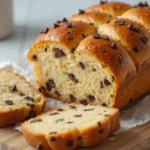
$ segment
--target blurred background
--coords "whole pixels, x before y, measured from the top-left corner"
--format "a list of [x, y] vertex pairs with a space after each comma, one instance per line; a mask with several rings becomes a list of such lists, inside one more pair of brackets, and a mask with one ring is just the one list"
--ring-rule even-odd
[[[9, 58], [14, 59], [23, 54], [28, 49], [35, 39], [45, 27], [48, 27], [58, 20], [62, 19], [64, 17], [68, 17], [76, 13], [77, 13], [79, 8], [82, 9], [86, 8], [91, 5], [97, 4], [101, 1], [97, 0], [12, 0], [13, 10], [12, 9], [13, 15], [13, 30], [12, 35], [6, 38], [0, 40], [0, 52], [2, 55], [9, 56]], [[132, 4], [136, 4], [140, 1], [136, 0], [117, 0], [124, 2]], [[0, 0], [0, 10], [5, 9], [2, 2], [7, 1], [12, 1], [10, 0]], [[0, 21], [3, 18], [7, 19], [6, 11], [5, 13], [1, 13], [0, 17]], [[150, 4], [150, 0], [148, 0], [149, 5]]]

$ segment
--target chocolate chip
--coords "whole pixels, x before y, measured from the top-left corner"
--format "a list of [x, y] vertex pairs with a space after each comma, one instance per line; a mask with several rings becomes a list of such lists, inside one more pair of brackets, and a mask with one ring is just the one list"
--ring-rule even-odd
[[81, 68], [84, 70], [85, 70], [85, 66], [83, 62], [81, 62], [79, 63]]
[[90, 108], [88, 109], [84, 109], [84, 111], [90, 111], [94, 110], [94, 108]]
[[139, 38], [141, 39], [140, 40], [145, 44], [148, 42], [148, 38], [144, 36], [143, 36]]
[[76, 99], [73, 95], [69, 95], [71, 102], [75, 102], [76, 100]]
[[109, 41], [109, 37], [107, 36], [102, 36], [101, 39]]
[[65, 54], [61, 49], [57, 48], [55, 50], [55, 58], [59, 58], [65, 56]]
[[45, 91], [46, 91], [46, 88], [43, 86], [40, 88]]
[[56, 88], [56, 85], [53, 79], [50, 79], [48, 82], [51, 87], [52, 88]]
[[70, 109], [75, 109], [76, 107], [77, 106], [70, 105], [70, 107], [69, 105]]
[[47, 48], [43, 49], [46, 51], [44, 52], [47, 52]]
[[37, 115], [36, 114], [35, 111], [30, 111], [29, 114], [28, 119], [33, 118]]
[[122, 19], [119, 19], [115, 21], [115, 24], [118, 25], [124, 25], [125, 23], [126, 22]]
[[93, 95], [89, 95], [88, 98], [91, 102], [94, 102], [95, 101], [95, 97]]
[[32, 59], [36, 61], [38, 60], [38, 57], [35, 55], [34, 56], [33, 54]]
[[11, 100], [5, 100], [5, 103], [8, 105], [13, 105], [13, 101]]
[[56, 119], [56, 123], [61, 122], [65, 119], [58, 119], [57, 121]]
[[137, 7], [139, 6], [140, 7], [148, 7], [149, 6], [147, 2], [143, 3], [145, 2], [139, 2], [137, 6], [134, 6]]
[[75, 49], [76, 48], [72, 48], [71, 51], [71, 53], [74, 53]]
[[132, 103], [132, 98], [129, 99], [129, 104]]
[[25, 100], [31, 101], [35, 101], [33, 100], [35, 99], [29, 96], [27, 96], [26, 95]]
[[101, 0], [100, 3], [100, 4], [104, 4], [108, 2], [106, 1], [105, 1]]
[[81, 9], [79, 9], [79, 14], [81, 14], [85, 13], [85, 11]]
[[14, 85], [10, 87], [9, 90], [15, 92], [13, 91], [17, 91], [17, 89], [16, 85]]
[[62, 108], [58, 108], [57, 111], [63, 111], [63, 109]]
[[62, 22], [59, 20], [55, 22], [57, 23], [55, 24], [58, 24]]
[[93, 70], [91, 71], [96, 72], [96, 69], [94, 68], [91, 69]]
[[102, 106], [107, 107], [107, 104], [106, 103], [102, 103]]
[[62, 22], [67, 22], [68, 21], [65, 17], [64, 19], [63, 17]]
[[57, 91], [55, 91], [55, 93], [57, 96], [61, 96], [61, 94]]
[[99, 122], [98, 121], [98, 126], [101, 127], [101, 123]]
[[100, 82], [100, 87], [103, 88], [104, 88], [103, 82], [101, 80]]
[[108, 117], [111, 115], [106, 114], [103, 116]]
[[139, 52], [139, 48], [138, 45], [135, 45], [133, 49], [135, 52]]
[[43, 32], [43, 34], [46, 34], [49, 30], [49, 28], [46, 28]]
[[109, 24], [110, 22], [110, 20], [109, 20], [105, 22], [105, 24]]
[[60, 25], [54, 23], [54, 29], [58, 28]]
[[69, 124], [72, 124], [74, 122], [69, 121], [65, 123]]
[[21, 96], [25, 96], [25, 94], [23, 93], [18, 94]]
[[35, 119], [31, 121], [30, 122], [30, 123], [41, 122], [42, 122], [42, 119]]
[[135, 31], [138, 32], [140, 32], [140, 28], [139, 27], [135, 27]]
[[116, 41], [115, 43], [114, 41], [111, 45], [111, 48], [115, 50], [117, 49]]
[[42, 145], [38, 144], [40, 145], [37, 145], [37, 150], [43, 150], [43, 149]]
[[116, 80], [115, 79], [113, 75], [112, 77], [112, 81]]
[[128, 25], [128, 29], [132, 30], [133, 32], [135, 29], [133, 25], [133, 23], [132, 23]]
[[104, 83], [107, 87], [108, 86], [112, 84], [108, 81], [110, 80], [104, 79]]
[[75, 77], [73, 74], [68, 73], [68, 75], [70, 79], [70, 80], [74, 81]]
[[46, 85], [47, 90], [50, 91], [52, 90], [51, 85], [50, 86], [49, 82], [47, 82]]
[[73, 40], [73, 38], [74, 37], [70, 36], [66, 39], [69, 40]]
[[85, 38], [86, 37], [82, 32], [82, 37]]
[[85, 99], [81, 99], [80, 102], [81, 104], [86, 105], [87, 105], [87, 100]]
[[72, 24], [70, 22], [66, 22], [66, 24], [65, 22], [66, 28], [72, 28]]
[[66, 145], [66, 147], [73, 147], [73, 140], [67, 140]]
[[93, 34], [93, 38], [96, 39], [100, 39], [100, 34]]
[[80, 136], [76, 139], [81, 140], [82, 140], [82, 137]]
[[99, 132], [101, 135], [104, 131], [104, 129], [100, 129]]
[[72, 34], [70, 33], [72, 32], [68, 32], [68, 35]]
[[75, 115], [74, 117], [81, 117], [82, 115], [80, 113], [79, 115]]
[[75, 79], [75, 82], [78, 83], [79, 82], [78, 79]]
[[50, 140], [52, 142], [56, 141], [56, 138], [55, 137], [51, 137]]
[[48, 134], [57, 134], [57, 132], [55, 131], [53, 131]]
[[93, 23], [89, 23], [89, 25], [95, 25]]
[[55, 112], [48, 115], [52, 116], [60, 114], [57, 112]]
[[32, 108], [36, 105], [32, 104], [29, 104], [29, 103], [26, 105]]

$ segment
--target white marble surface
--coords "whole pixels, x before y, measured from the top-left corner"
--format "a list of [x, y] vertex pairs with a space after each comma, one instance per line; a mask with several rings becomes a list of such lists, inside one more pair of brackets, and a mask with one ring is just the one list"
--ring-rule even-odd
[[[100, 0], [13, 0], [14, 16], [14, 28], [12, 36], [3, 40], [0, 41], [0, 53], [10, 59], [12, 59], [16, 58], [20, 55], [26, 50], [29, 49], [30, 46], [34, 40], [45, 27], [50, 26], [57, 20], [61, 19], [64, 17], [68, 17], [72, 15], [73, 14], [77, 13], [79, 8], [83, 9], [91, 5], [98, 4]], [[136, 0], [126, 0], [128, 3], [134, 4], [140, 1]], [[125, 1], [125, 0], [120, 0], [121, 1]]]

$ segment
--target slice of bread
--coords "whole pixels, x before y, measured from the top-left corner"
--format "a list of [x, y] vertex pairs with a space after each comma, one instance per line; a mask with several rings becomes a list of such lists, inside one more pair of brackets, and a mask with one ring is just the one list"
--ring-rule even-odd
[[98, 144], [104, 140], [112, 133], [118, 129], [120, 125], [119, 122], [119, 112], [117, 109], [104, 107], [100, 106], [95, 106], [76, 104], [68, 104], [70, 105], [65, 105], [64, 107], [53, 110], [50, 111], [33, 119], [31, 119], [26, 122], [22, 124], [22, 131], [25, 138], [29, 144], [35, 147], [45, 150], [72, 150], [77, 147], [79, 146], [84, 147], [88, 147], [93, 146]]
[[25, 80], [25, 78], [18, 74], [12, 72], [12, 71], [5, 70], [0, 72], [0, 127], [3, 127], [14, 124], [18, 122], [27, 119], [25, 118], [30, 118], [34, 117], [40, 113], [43, 109], [45, 104], [45, 99], [43, 95], [41, 94], [32, 86]]

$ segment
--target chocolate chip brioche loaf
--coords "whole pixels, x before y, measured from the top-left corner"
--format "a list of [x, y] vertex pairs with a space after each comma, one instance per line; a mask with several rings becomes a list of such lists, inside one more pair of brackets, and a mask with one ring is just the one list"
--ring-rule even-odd
[[28, 118], [34, 117], [40, 113], [43, 109], [45, 104], [45, 100], [43, 96], [26, 81], [24, 77], [21, 76], [10, 71], [1, 71], [0, 74], [0, 127], [3, 127], [14, 124], [20, 121], [22, 121]]
[[117, 109], [109, 108], [98, 106], [93, 106], [87, 105], [87, 106], [76, 104], [71, 104], [58, 109], [50, 111], [42, 115], [28, 121], [22, 124], [22, 131], [24, 136], [28, 142], [28, 143], [37, 148], [41, 150], [72, 150], [79, 146], [84, 147], [89, 147], [98, 144], [104, 140], [113, 132], [119, 128], [119, 113]]

